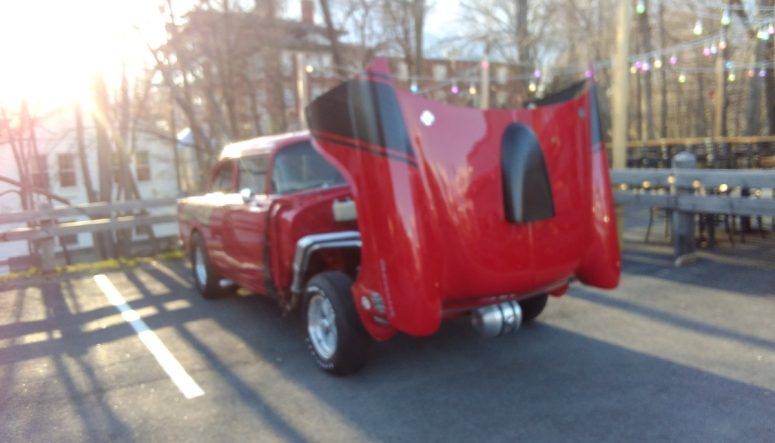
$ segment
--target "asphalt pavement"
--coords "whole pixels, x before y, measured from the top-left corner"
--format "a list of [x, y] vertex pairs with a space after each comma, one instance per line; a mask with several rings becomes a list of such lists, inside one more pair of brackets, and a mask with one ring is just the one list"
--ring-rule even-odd
[[[0, 291], [0, 442], [161, 441], [371, 441], [448, 442], [452, 441], [539, 442], [582, 441], [775, 442], [775, 261], [768, 256], [775, 248], [775, 239], [752, 240], [724, 254], [704, 254], [695, 265], [674, 269], [667, 246], [642, 244], [634, 236], [624, 252], [622, 285], [616, 291], [601, 291], [574, 284], [567, 296], [552, 300], [537, 321], [508, 337], [481, 339], [464, 319], [446, 322], [438, 334], [428, 338], [399, 337], [373, 346], [370, 363], [361, 373], [345, 378], [332, 377], [316, 369], [305, 349], [301, 321], [283, 315], [272, 302], [260, 297], [239, 295], [208, 301], [197, 297], [185, 262], [159, 262], [104, 274], [127, 304], [120, 309], [89, 274], [4, 283]], [[165, 360], [146, 345], [153, 334], [203, 394], [187, 398], [160, 361]]]

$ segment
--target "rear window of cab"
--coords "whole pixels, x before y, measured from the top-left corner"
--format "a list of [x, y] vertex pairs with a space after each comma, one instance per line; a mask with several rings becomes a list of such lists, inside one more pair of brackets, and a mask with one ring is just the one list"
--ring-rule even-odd
[[272, 166], [271, 185], [270, 193], [285, 194], [317, 188], [324, 188], [343, 185], [347, 182], [336, 168], [314, 149], [309, 141], [302, 141], [281, 148], [274, 157], [274, 162]]

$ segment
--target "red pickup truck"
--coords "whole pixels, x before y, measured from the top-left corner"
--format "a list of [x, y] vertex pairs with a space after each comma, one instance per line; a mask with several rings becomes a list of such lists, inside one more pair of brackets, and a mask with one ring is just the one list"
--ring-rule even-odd
[[593, 84], [586, 81], [524, 109], [482, 110], [440, 104], [394, 87], [385, 60], [377, 60], [363, 74], [336, 87], [316, 99], [306, 108], [310, 131], [254, 139], [226, 146], [212, 172], [210, 193], [179, 200], [180, 235], [190, 255], [196, 289], [205, 297], [216, 297], [229, 282], [275, 299], [287, 311], [300, 309], [306, 325], [306, 341], [313, 358], [322, 369], [337, 374], [351, 373], [364, 365], [370, 340], [386, 340], [398, 331], [419, 336], [434, 334], [443, 319], [468, 315], [476, 328], [488, 337], [512, 332], [541, 313], [549, 295], [562, 296], [573, 279], [600, 288], [615, 288], [619, 282], [620, 264], [613, 203]]

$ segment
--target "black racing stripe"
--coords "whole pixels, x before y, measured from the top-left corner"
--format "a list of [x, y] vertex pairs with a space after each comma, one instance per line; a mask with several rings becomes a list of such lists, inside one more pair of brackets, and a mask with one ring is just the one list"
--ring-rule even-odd
[[392, 81], [392, 76], [383, 73], [377, 72], [368, 72], [368, 75], [372, 77], [390, 81]]
[[378, 144], [368, 143], [370, 142], [358, 137], [348, 137], [338, 134], [321, 131], [313, 131], [312, 134], [316, 137], [320, 136], [325, 137], [331, 142], [342, 141], [346, 144], [350, 144], [354, 143], [359, 145], [363, 150], [372, 150], [376, 152], [385, 152], [389, 155], [391, 154], [399, 156], [402, 159], [413, 162], [417, 162], [414, 155], [407, 155], [404, 151], [392, 149], [390, 147]]
[[392, 85], [374, 80], [351, 80], [341, 84], [315, 99], [306, 108], [309, 128], [315, 132], [331, 134], [349, 139], [365, 142], [369, 145], [384, 147], [390, 151], [400, 153], [413, 160], [415, 155], [398, 98]]
[[415, 160], [394, 154], [389, 152], [383, 151], [360, 144], [355, 141], [346, 141], [329, 137], [316, 133], [313, 137], [317, 140], [347, 147], [368, 153], [403, 162], [415, 168], [418, 168], [418, 164]]

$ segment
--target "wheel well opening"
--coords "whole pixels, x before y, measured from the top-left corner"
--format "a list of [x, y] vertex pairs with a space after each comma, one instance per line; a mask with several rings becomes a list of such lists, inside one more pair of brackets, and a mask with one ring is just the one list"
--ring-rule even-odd
[[336, 248], [332, 249], [324, 249], [316, 251], [311, 255], [302, 279], [302, 287], [306, 286], [307, 282], [313, 277], [318, 274], [325, 271], [340, 271], [348, 275], [353, 281], [357, 278], [360, 267], [360, 249], [354, 248]]

